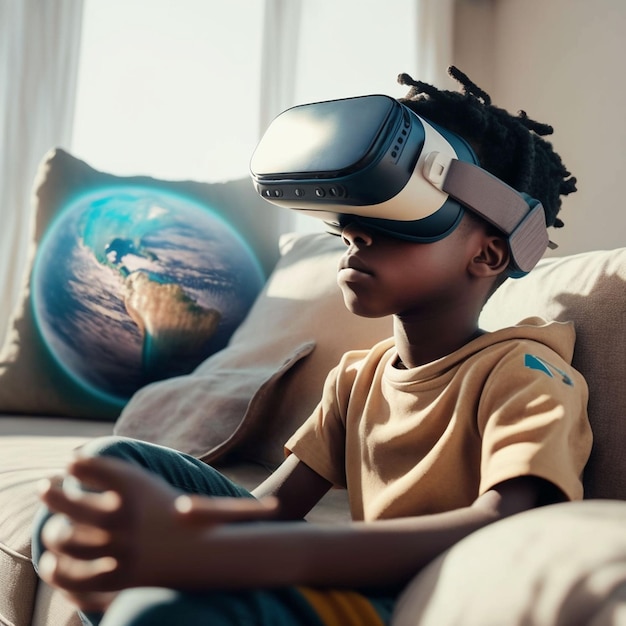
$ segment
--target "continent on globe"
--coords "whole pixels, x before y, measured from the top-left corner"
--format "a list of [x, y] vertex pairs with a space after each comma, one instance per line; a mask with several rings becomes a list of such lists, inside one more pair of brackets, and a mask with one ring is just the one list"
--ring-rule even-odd
[[177, 283], [161, 283], [152, 279], [144, 272], [138, 271], [126, 277], [124, 303], [131, 318], [137, 325], [143, 337], [142, 366], [147, 376], [156, 380], [172, 372], [172, 363], [183, 372], [192, 370], [203, 360], [196, 349], [199, 343], [204, 343], [213, 336], [217, 330], [221, 316], [218, 310], [204, 308], [191, 299]]

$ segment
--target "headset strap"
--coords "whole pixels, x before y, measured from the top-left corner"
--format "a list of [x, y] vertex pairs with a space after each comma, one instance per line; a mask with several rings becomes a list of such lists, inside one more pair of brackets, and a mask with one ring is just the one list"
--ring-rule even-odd
[[525, 273], [529, 271], [543, 255], [549, 243], [543, 207], [539, 201], [535, 201], [534, 206], [529, 204], [519, 192], [480, 167], [468, 162], [452, 159], [449, 165], [442, 187], [443, 191], [491, 223], [508, 236], [513, 268]]

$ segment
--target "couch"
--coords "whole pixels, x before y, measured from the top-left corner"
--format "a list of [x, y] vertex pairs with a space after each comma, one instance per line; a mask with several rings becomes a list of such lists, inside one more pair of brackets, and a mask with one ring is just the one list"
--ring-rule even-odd
[[[279, 242], [264, 234], [259, 211], [268, 211], [245, 180], [222, 184], [172, 183], [145, 178], [121, 179], [99, 172], [59, 149], [44, 157], [33, 193], [33, 233], [29, 264], [31, 270], [45, 230], [67, 197], [89, 185], [138, 183], [193, 193], [219, 207], [248, 239], [267, 276], [248, 313], [225, 345], [188, 372], [144, 384], [120, 408], [101, 398], [89, 398], [54, 367], [33, 319], [31, 271], [25, 276], [23, 296], [15, 308], [0, 356], [0, 624], [8, 626], [74, 626], [80, 623], [70, 604], [36, 577], [30, 561], [30, 527], [37, 504], [37, 481], [60, 471], [75, 448], [88, 439], [113, 432], [176, 447], [214, 464], [247, 487], [259, 483], [282, 459], [282, 443], [314, 407], [326, 373], [346, 349], [368, 347], [391, 332], [391, 321], [357, 319], [345, 311], [333, 276], [343, 243], [323, 233], [284, 235]], [[532, 316], [575, 322], [578, 339], [573, 362], [586, 377], [590, 387], [589, 410], [595, 445], [584, 476], [585, 500], [560, 504], [519, 514], [476, 532], [434, 560], [411, 581], [400, 599], [393, 626], [626, 624], [626, 387], [626, 248], [544, 259], [526, 278], [507, 281], [487, 303], [480, 324], [489, 331]], [[344, 492], [332, 490], [308, 517], [328, 524], [348, 518]]]

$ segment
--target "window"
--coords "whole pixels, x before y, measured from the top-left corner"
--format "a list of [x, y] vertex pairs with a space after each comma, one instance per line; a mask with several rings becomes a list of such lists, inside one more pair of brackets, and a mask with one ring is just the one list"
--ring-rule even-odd
[[258, 102], [262, 13], [264, 4], [256, 0], [230, 0], [223, 2], [200, 0], [107, 0], [86, 0], [72, 151], [96, 168], [122, 175], [144, 174], [173, 179], [222, 180], [244, 173], [258, 134]]
[[[264, 3], [259, 0], [85, 0], [83, 33], [72, 151], [95, 168], [121, 175], [146, 174], [160, 178], [216, 181], [247, 176], [249, 159], [258, 138]], [[294, 103], [378, 92], [401, 95], [405, 94], [395, 81], [397, 74], [415, 67], [415, 0], [302, 0], [297, 56], [297, 70], [293, 78]]]

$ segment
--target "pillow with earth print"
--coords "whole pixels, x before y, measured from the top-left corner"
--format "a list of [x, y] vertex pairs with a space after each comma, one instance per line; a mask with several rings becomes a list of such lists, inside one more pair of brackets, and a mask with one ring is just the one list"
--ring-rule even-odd
[[63, 151], [54, 150], [43, 160], [35, 185], [32, 251], [21, 301], [13, 313], [0, 358], [0, 413], [115, 419], [134, 391], [150, 382], [190, 372], [207, 357], [223, 348], [253, 303], [274, 260], [262, 257], [247, 243], [255, 230], [261, 205], [267, 216], [268, 206], [256, 196], [249, 181], [222, 183], [169, 182], [146, 177], [120, 177], [100, 172]]

